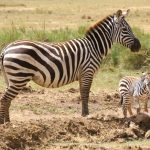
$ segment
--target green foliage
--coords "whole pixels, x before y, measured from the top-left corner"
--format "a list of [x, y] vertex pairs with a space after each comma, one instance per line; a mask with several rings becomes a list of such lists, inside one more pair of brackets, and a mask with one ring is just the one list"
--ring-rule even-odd
[[[131, 70], [133, 75], [133, 70], [138, 69], [136, 72], [140, 72], [140, 70], [145, 64], [145, 62], [149, 63], [148, 59], [148, 55], [150, 55], [150, 45], [149, 43], [150, 39], [150, 35], [146, 34], [142, 31], [134, 27], [133, 31], [139, 39], [141, 43], [142, 47], [139, 53], [131, 53], [129, 49], [124, 47], [119, 44], [114, 44], [106, 57], [103, 61], [100, 74], [98, 74], [93, 83], [93, 88], [96, 89], [100, 86], [100, 87], [104, 87], [108, 84], [108, 80], [110, 80], [109, 83], [109, 88], [113, 88], [115, 84], [116, 89], [118, 85], [118, 80], [119, 80], [121, 76], [127, 75], [130, 71]], [[41, 30], [31, 29], [27, 29], [23, 26], [19, 27], [15, 27], [12, 23], [12, 28], [8, 29], [4, 29], [0, 31], [0, 43], [1, 49], [6, 45], [16, 40], [21, 40], [23, 39], [40, 41], [53, 42], [57, 42], [64, 41], [76, 38], [80, 38], [83, 37], [85, 32], [86, 28], [85, 26], [82, 26], [75, 30], [66, 28], [64, 29], [55, 30], [51, 31], [47, 31], [44, 24], [43, 27]], [[129, 71], [125, 72], [121, 72], [125, 70], [124, 69]], [[69, 85], [65, 87], [67, 88], [68, 86], [72, 86], [70, 85]], [[75, 84], [76, 86], [76, 83], [72, 83]], [[63, 89], [65, 89], [64, 86]]]
[[111, 68], [112, 67], [119, 67], [123, 69], [129, 69], [133, 70], [142, 69], [143, 67], [144, 66], [149, 64], [150, 45], [150, 36], [149, 34], [145, 34], [142, 30], [140, 30], [137, 28], [133, 28], [133, 31], [138, 39], [139, 39], [141, 44], [141, 48], [139, 52], [137, 53], [135, 53], [131, 52], [128, 48], [121, 46], [123, 45], [118, 44], [114, 44], [111, 51], [106, 58], [103, 63], [103, 67]]
[[48, 31], [45, 30], [45, 23], [43, 27], [43, 28], [39, 30], [35, 29], [25, 30], [27, 29], [23, 26], [16, 28], [13, 24], [12, 22], [12, 27], [9, 29], [4, 29], [0, 31], [0, 47], [1, 49], [8, 44], [16, 40], [20, 40], [24, 39], [29, 40], [43, 41], [50, 42], [60, 42], [76, 38], [80, 38], [84, 36], [83, 35], [85, 31], [86, 27], [80, 26], [77, 30], [69, 29], [68, 28], [56, 30]]
[[137, 54], [139, 53], [135, 54], [131, 53], [130, 55], [125, 56], [124, 60], [124, 64], [123, 65], [125, 69], [141, 69], [145, 61], [146, 57], [146, 56], [141, 53]]
[[23, 33], [14, 26], [13, 25], [12, 23], [12, 28], [10, 29], [4, 29], [0, 31], [0, 46], [3, 47], [11, 42], [12, 42], [21, 38], [22, 34]]
[[111, 53], [111, 63], [114, 67], [118, 66], [120, 62], [120, 58], [118, 57], [120, 57], [121, 49], [123, 47], [116, 45], [115, 44], [112, 48], [110, 55]]
[[144, 31], [139, 29], [139, 28], [134, 27], [133, 30], [133, 31], [135, 34], [139, 39], [141, 43], [141, 51], [143, 51], [150, 50], [150, 34], [144, 33]]
[[126, 53], [123, 49], [121, 56], [122, 62], [122, 66], [126, 69], [136, 69], [134, 70], [140, 69], [145, 65], [146, 59], [148, 59], [147, 55], [145, 54], [148, 53], [149, 53], [150, 47], [150, 42], [149, 44], [150, 39], [150, 35], [149, 34], [145, 34], [144, 31], [140, 30], [137, 28], [133, 28], [133, 31], [140, 41], [141, 45], [141, 48], [139, 52], [137, 53], [127, 52], [126, 50]]
[[[24, 39], [29, 40], [43, 41], [50, 42], [61, 42], [72, 39], [76, 38], [80, 38], [84, 35], [86, 28], [85, 26], [82, 26], [75, 30], [67, 28], [63, 29], [48, 31], [45, 28], [45, 24], [44, 22], [43, 27], [41, 30], [33, 29], [27, 30], [24, 26], [16, 27], [12, 22], [12, 27], [9, 29], [4, 29], [0, 31], [0, 45], [1, 49], [6, 45], [16, 40], [20, 40]], [[107, 56], [103, 62], [103, 66], [107, 68], [118, 67], [122, 67], [126, 69], [138, 69], [142, 68], [144, 63], [146, 62], [150, 62], [145, 60], [149, 57], [147, 57], [146, 53], [149, 53], [150, 47], [150, 35], [145, 33], [137, 28], [133, 28], [133, 31], [140, 41], [142, 46], [140, 53], [136, 54], [133, 54], [129, 49], [124, 47], [119, 44], [114, 44], [111, 51], [109, 52]]]

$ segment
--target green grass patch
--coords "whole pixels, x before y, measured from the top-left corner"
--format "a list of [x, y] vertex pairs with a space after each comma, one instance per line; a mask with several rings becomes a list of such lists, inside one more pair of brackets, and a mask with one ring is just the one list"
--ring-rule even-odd
[[82, 26], [77, 29], [70, 29], [68, 28], [56, 30], [48, 31], [45, 30], [45, 24], [43, 24], [43, 29], [39, 30], [35, 29], [25, 30], [27, 29], [23, 26], [19, 27], [15, 27], [13, 23], [12, 22], [12, 27], [8, 29], [6, 29], [0, 30], [0, 47], [1, 49], [5, 46], [11, 42], [18, 40], [24, 40], [22, 39], [31, 40], [41, 41], [50, 42], [61, 42], [76, 38], [80, 38], [83, 37], [84, 33], [86, 29], [87, 28]]
[[[107, 87], [111, 89], [115, 87], [116, 89], [118, 86], [118, 81], [122, 76], [127, 75], [141, 74], [142, 71], [146, 71], [143, 67], [144, 65], [148, 65], [150, 61], [149, 59], [150, 53], [150, 42], [149, 44], [150, 39], [150, 35], [145, 33], [137, 28], [133, 28], [133, 31], [139, 39], [141, 43], [142, 47], [139, 53], [131, 53], [129, 49], [122, 46], [118, 44], [114, 44], [112, 48], [109, 52], [105, 59], [103, 60], [100, 71], [99, 72], [94, 79], [92, 88], [96, 91], [99, 87], [101, 88], [105, 88]], [[77, 29], [70, 29], [68, 28], [50, 31], [46, 31], [45, 28], [45, 24], [43, 24], [43, 29], [39, 30], [33, 29], [28, 30], [23, 26], [19, 27], [15, 27], [12, 23], [12, 28], [6, 30], [6, 29], [0, 31], [0, 44], [1, 48], [12, 42], [16, 40], [20, 40], [24, 39], [40, 41], [55, 42], [61, 42], [72, 39], [76, 38], [80, 38], [83, 37], [85, 32], [86, 28], [85, 26], [82, 26]], [[78, 89], [78, 83], [75, 82], [75, 83], [67, 85], [68, 86], [63, 87], [63, 89], [67, 89], [71, 87], [77, 87]], [[4, 87], [3, 80], [0, 88]]]

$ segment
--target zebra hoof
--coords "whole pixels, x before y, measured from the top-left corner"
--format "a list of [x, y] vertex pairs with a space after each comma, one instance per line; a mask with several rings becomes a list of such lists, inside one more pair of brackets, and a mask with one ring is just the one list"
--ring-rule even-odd
[[82, 113], [82, 117], [85, 117], [89, 115], [88, 111], [87, 113]]

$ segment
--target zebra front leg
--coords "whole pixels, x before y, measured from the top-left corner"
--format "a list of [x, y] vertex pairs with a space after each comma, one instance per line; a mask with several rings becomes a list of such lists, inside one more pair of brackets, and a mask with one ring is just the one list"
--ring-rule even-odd
[[82, 76], [84, 77], [80, 78], [79, 84], [80, 82], [80, 92], [82, 103], [82, 116], [84, 117], [88, 115], [89, 115], [88, 102], [89, 98], [89, 94], [93, 78], [94, 77], [87, 76]]
[[11, 103], [11, 100], [14, 99], [19, 92], [22, 88], [18, 87], [18, 88], [13, 86], [9, 86], [6, 90], [3, 96], [2, 97], [0, 103], [1, 101], [0, 114], [0, 124], [4, 124], [6, 122], [10, 122], [9, 112], [9, 108]]

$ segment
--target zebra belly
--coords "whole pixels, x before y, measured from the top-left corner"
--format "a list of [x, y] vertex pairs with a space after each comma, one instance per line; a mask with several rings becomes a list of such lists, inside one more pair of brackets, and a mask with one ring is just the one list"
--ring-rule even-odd
[[[58, 80], [54, 80], [53, 82], [47, 82], [49, 81], [44, 82], [43, 78], [40, 73], [36, 73], [38, 74], [34, 76], [32, 80], [37, 84], [43, 87], [50, 88], [57, 88], [71, 83], [78, 80], [77, 78], [69, 82], [58, 82]], [[62, 81], [65, 80], [65, 79], [66, 78], [62, 79]]]
[[40, 72], [36, 72], [33, 78], [32, 79], [35, 83], [43, 87], [51, 88], [55, 88], [63, 86], [71, 83], [78, 80], [78, 75], [75, 75], [74, 78], [72, 78], [69, 80], [67, 76], [67, 74], [65, 74], [61, 77], [60, 78], [59, 73], [54, 76], [56, 77], [52, 80], [51, 76], [52, 78], [51, 74], [46, 74], [45, 73], [46, 77], [45, 81], [41, 73]]

